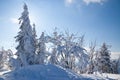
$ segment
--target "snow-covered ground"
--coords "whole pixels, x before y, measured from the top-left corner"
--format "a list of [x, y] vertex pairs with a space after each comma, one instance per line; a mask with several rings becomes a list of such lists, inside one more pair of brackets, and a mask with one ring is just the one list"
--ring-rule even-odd
[[120, 74], [112, 74], [104, 73], [103, 75], [109, 76], [108, 77], [113, 79], [116, 80], [120, 80]]
[[22, 68], [18, 70], [7, 73], [3, 75], [3, 78], [6, 80], [17, 80], [15, 79], [20, 80], [74, 80], [72, 79], [77, 80], [79, 80], [77, 77], [72, 75], [68, 73], [64, 70], [59, 68], [56, 66], [49, 64], [47, 65], [35, 65]]
[[48, 64], [46, 65], [34, 65], [26, 67], [10, 72], [8, 72], [2, 75], [0, 79], [0, 80], [4, 80], [2, 79], [7, 80], [120, 80], [120, 75], [113, 74], [109, 74], [103, 73], [105, 74], [98, 74], [97, 72], [97, 75], [93, 74], [89, 75], [91, 74], [83, 74], [79, 76], [74, 74], [74, 73], [67, 71], [66, 70], [61, 68], [62, 67], [51, 65], [52, 64]]
[[81, 74], [82, 76], [90, 78], [94, 80], [99, 79], [97, 80], [102, 80], [100, 79], [105, 80], [120, 80], [120, 74], [112, 74], [104, 73], [100, 74], [98, 73], [96, 74]]

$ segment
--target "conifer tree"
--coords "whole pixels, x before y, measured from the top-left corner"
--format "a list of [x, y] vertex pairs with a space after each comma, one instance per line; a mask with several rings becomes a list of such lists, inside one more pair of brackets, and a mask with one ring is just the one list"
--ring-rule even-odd
[[103, 44], [98, 52], [97, 62], [98, 64], [98, 69], [99, 71], [104, 73], [105, 72], [109, 72], [107, 73], [111, 72], [110, 69], [111, 64], [110, 63], [110, 50], [109, 52], [108, 47], [105, 42], [104, 44], [103, 42]]
[[38, 45], [37, 48], [38, 46], [37, 50], [38, 48], [37, 53], [37, 58], [36, 62], [39, 64], [44, 64], [45, 62], [44, 61], [46, 57], [46, 52], [45, 39], [44, 33], [43, 31], [38, 41]]
[[34, 64], [34, 58], [35, 50], [34, 39], [32, 31], [32, 26], [30, 24], [29, 14], [27, 5], [25, 3], [23, 8], [24, 10], [22, 13], [21, 17], [19, 19], [19, 23], [21, 26], [20, 27], [20, 31], [19, 31], [17, 36], [14, 38], [16, 38], [16, 42], [18, 42], [18, 46], [16, 47], [17, 51], [16, 55], [19, 57], [17, 58], [19, 61], [21, 66], [31, 65]]

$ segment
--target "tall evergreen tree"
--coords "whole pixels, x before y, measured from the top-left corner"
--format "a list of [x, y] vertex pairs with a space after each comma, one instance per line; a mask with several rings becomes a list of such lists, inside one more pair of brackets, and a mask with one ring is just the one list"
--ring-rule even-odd
[[9, 69], [9, 61], [13, 55], [13, 53], [9, 48], [8, 50], [4, 50], [4, 49], [3, 47], [0, 51], [0, 70], [3, 69]]
[[44, 64], [45, 63], [45, 59], [47, 55], [46, 56], [46, 52], [45, 39], [44, 33], [43, 31], [38, 41], [38, 45], [37, 48], [38, 46], [37, 50], [38, 48], [37, 53], [37, 57], [35, 58], [37, 58], [36, 62], [39, 64]]
[[118, 74], [120, 74], [120, 54], [117, 62], [117, 70]]
[[17, 53], [16, 53], [18, 57], [17, 59], [19, 60], [21, 66], [24, 66], [34, 64], [34, 58], [35, 50], [34, 39], [32, 31], [32, 26], [30, 24], [29, 14], [27, 5], [25, 3], [23, 8], [24, 10], [22, 13], [21, 18], [20, 16], [19, 21], [20, 19], [19, 24], [21, 24], [20, 29], [20, 31], [19, 31], [17, 36], [14, 38], [16, 38], [16, 42], [18, 42], [18, 46], [16, 47], [17, 51]]
[[111, 66], [110, 61], [110, 50], [109, 52], [108, 47], [105, 42], [104, 44], [103, 42], [103, 44], [98, 52], [97, 62], [98, 64], [98, 70], [101, 72], [109, 72], [107, 73], [111, 72], [110, 69]]

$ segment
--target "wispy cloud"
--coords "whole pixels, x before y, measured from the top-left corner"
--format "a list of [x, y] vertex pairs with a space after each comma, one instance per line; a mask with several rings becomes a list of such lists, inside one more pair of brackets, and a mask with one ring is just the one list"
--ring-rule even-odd
[[13, 23], [18, 24], [19, 20], [16, 18], [12, 18], [9, 20]]
[[106, 0], [83, 0], [83, 2], [87, 3], [85, 4], [95, 3], [99, 3], [100, 4], [104, 2]]
[[74, 0], [65, 0], [66, 2], [66, 3], [70, 4], [73, 3]]
[[72, 4], [75, 3], [73, 2], [77, 0], [66, 0], [65, 1], [65, 3], [67, 6]]
[[101, 4], [107, 0], [65, 0], [65, 4], [68, 5], [70, 5], [76, 2], [76, 3], [83, 2], [88, 5], [92, 3], [95, 4], [96, 3]]

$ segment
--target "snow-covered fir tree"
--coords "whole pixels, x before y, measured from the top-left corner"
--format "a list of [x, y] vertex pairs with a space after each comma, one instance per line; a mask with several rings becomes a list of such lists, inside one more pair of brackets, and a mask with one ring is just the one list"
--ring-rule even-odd
[[47, 58], [46, 48], [45, 41], [46, 43], [45, 38], [44, 32], [42, 32], [42, 33], [39, 39], [38, 39], [37, 52], [36, 63], [39, 64], [44, 64], [45, 62], [46, 56]]
[[18, 59], [21, 66], [31, 65], [34, 64], [34, 59], [35, 51], [34, 38], [33, 34], [32, 27], [30, 24], [29, 14], [27, 5], [25, 3], [23, 8], [24, 10], [22, 13], [21, 17], [19, 19], [19, 24], [21, 24], [20, 29], [20, 31], [19, 31], [17, 36], [14, 38], [16, 38], [16, 42], [18, 42], [18, 46], [16, 47], [17, 51], [16, 55], [18, 56], [17, 59]]
[[3, 68], [4, 64], [4, 57], [7, 58], [4, 56], [4, 52], [5, 52], [2, 47], [2, 50], [0, 52], [0, 69]]
[[119, 57], [117, 61], [117, 73], [120, 74], [120, 54]]
[[105, 72], [110, 73], [111, 72], [111, 68], [110, 57], [110, 50], [108, 50], [108, 45], [107, 47], [106, 43], [103, 43], [99, 51], [98, 50], [96, 61], [97, 65], [95, 66], [98, 66], [98, 71], [102, 72], [103, 74]]
[[6, 69], [10, 69], [9, 62], [9, 61], [13, 55], [13, 53], [10, 49], [6, 50], [5, 51], [3, 47], [0, 51], [0, 69], [4, 69], [2, 68]]
[[119, 62], [119, 59], [115, 60], [111, 60], [111, 73], [115, 73], [114, 74], [118, 73], [118, 69], [119, 65], [118, 66]]

